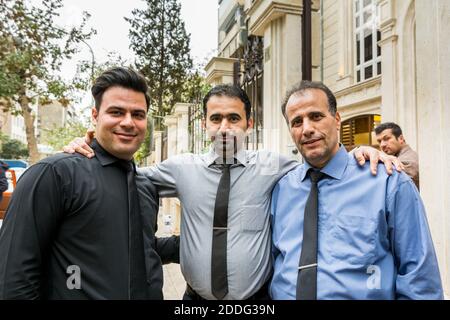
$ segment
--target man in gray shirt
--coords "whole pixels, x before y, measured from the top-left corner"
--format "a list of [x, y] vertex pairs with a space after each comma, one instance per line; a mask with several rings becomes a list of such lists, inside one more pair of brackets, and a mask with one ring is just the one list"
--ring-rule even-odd
[[[227, 85], [219, 85], [210, 90], [203, 100], [204, 126], [212, 142], [210, 150], [206, 154], [198, 155], [188, 153], [174, 156], [155, 166], [139, 170], [156, 186], [161, 197], [178, 197], [181, 202], [180, 261], [181, 269], [188, 285], [184, 299], [223, 299], [228, 300], [269, 299], [266, 285], [272, 274], [270, 222], [269, 224], [271, 191], [278, 180], [299, 163], [273, 152], [244, 150], [245, 133], [254, 125], [250, 116], [251, 106], [246, 93], [238, 87]], [[216, 279], [212, 271], [214, 229], [226, 229], [226, 293], [223, 297], [213, 293], [212, 284]], [[229, 194], [227, 223], [226, 228], [215, 228], [215, 210], [217, 206], [216, 198], [224, 164], [229, 164]], [[363, 155], [371, 158], [372, 169], [376, 167], [379, 154], [375, 149], [362, 148], [354, 155], [362, 165], [365, 161]], [[65, 152], [79, 152], [91, 157], [92, 152], [84, 142], [75, 140], [71, 146], [65, 148]], [[392, 170], [390, 159], [385, 159], [388, 172]]]
[[[272, 270], [271, 257], [271, 242], [269, 216], [271, 191], [278, 180], [299, 163], [269, 151], [250, 151], [244, 149], [245, 132], [254, 125], [250, 115], [250, 102], [244, 91], [239, 88], [227, 85], [214, 87], [204, 98], [205, 127], [212, 142], [210, 149], [206, 154], [198, 155], [188, 153], [175, 156], [153, 167], [144, 169], [145, 173], [156, 186], [161, 197], [179, 197], [182, 207], [180, 241], [180, 261], [182, 272], [189, 286], [185, 298], [193, 298], [216, 299], [212, 291], [212, 259], [213, 223], [217, 190], [222, 173], [221, 166], [223, 162], [230, 163], [230, 190], [229, 195], [226, 256], [228, 289], [225, 299], [247, 299], [256, 296], [263, 298], [267, 291], [258, 292], [270, 278]], [[223, 152], [224, 141], [226, 151], [232, 152]]]

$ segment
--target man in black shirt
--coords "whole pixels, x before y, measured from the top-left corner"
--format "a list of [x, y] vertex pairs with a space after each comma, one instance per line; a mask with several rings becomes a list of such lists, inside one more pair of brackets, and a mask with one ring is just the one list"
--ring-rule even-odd
[[[178, 262], [178, 238], [155, 239], [158, 199], [152, 185], [135, 189], [139, 181], [132, 158], [144, 139], [147, 127], [147, 114], [149, 102], [145, 79], [134, 71], [124, 68], [114, 68], [105, 72], [97, 79], [92, 88], [96, 106], [92, 110], [92, 116], [98, 134], [92, 145], [96, 156], [93, 160], [77, 154], [60, 154], [45, 159], [31, 167], [23, 174], [13, 195], [0, 232], [0, 299], [162, 299], [162, 262]], [[89, 174], [79, 175], [80, 170]]]

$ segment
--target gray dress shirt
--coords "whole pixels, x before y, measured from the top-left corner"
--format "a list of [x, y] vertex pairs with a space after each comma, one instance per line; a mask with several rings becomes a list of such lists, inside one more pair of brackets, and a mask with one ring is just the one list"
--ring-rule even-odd
[[[277, 181], [289, 171], [298, 165], [296, 161], [269, 151], [254, 151], [240, 150], [236, 155], [237, 163], [231, 166], [231, 187], [228, 214], [227, 263], [229, 291], [225, 299], [230, 300], [238, 300], [245, 299], [256, 293], [272, 274], [270, 215], [271, 192]], [[153, 167], [140, 169], [156, 186], [161, 197], [179, 197], [182, 207], [180, 239], [180, 262], [182, 272], [187, 282], [198, 294], [207, 299], [215, 299], [211, 292], [211, 257], [214, 208], [217, 189], [221, 174], [218, 156], [211, 149], [207, 154], [197, 155], [188, 153], [175, 156]]]

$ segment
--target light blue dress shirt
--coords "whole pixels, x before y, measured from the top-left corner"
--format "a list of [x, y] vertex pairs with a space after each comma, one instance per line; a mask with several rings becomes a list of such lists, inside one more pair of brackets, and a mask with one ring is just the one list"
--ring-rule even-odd
[[[321, 171], [329, 175], [318, 183], [319, 195], [317, 299], [443, 299], [443, 292], [438, 265], [421, 198], [412, 180], [406, 174], [395, 172], [389, 177], [382, 164], [378, 166], [378, 173], [375, 177], [370, 174], [369, 163], [360, 168], [353, 157], [342, 146], [338, 152]], [[303, 222], [304, 211], [311, 184], [310, 180], [306, 173], [311, 166], [306, 163], [289, 172], [277, 183], [272, 196], [272, 212], [274, 271], [270, 292], [273, 299], [295, 299], [299, 260], [302, 246]]]

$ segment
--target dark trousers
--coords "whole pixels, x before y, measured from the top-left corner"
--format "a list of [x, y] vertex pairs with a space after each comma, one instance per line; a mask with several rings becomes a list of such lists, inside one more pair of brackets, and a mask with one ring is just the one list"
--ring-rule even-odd
[[[267, 281], [256, 293], [244, 300], [271, 300], [268, 290], [270, 281]], [[191, 300], [196, 301], [207, 300], [202, 297], [198, 294], [187, 284], [187, 287], [185, 292], [183, 296], [183, 300]]]

